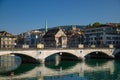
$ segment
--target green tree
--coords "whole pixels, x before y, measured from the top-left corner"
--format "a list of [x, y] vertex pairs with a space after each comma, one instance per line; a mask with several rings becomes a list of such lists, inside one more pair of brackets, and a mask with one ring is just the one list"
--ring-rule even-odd
[[95, 22], [95, 24], [94, 22], [92, 26], [97, 27], [101, 25], [101, 23], [97, 22]]

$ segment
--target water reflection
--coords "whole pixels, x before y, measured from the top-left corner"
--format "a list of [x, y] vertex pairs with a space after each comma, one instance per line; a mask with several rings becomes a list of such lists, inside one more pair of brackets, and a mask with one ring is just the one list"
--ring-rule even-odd
[[16, 69], [16, 67], [17, 69], [19, 65], [20, 67], [21, 62], [21, 58], [17, 56], [13, 55], [2, 55], [4, 56], [0, 56], [0, 73], [5, 73]]
[[[62, 68], [62, 70], [64, 70], [69, 69], [73, 67], [78, 63], [80, 62], [77, 61], [63, 61], [65, 62], [61, 62], [57, 65], [56, 66], [54, 62], [46, 62], [45, 65], [47, 68], [52, 68], [50, 69], [58, 70]], [[66, 66], [66, 64], [67, 64], [67, 65]]]
[[[58, 64], [59, 65], [55, 65], [55, 63], [53, 63], [49, 62], [41, 65], [31, 64], [23, 64], [15, 70], [12, 72], [14, 72], [14, 76], [12, 76], [12, 79], [15, 80], [70, 80], [68, 79], [73, 80], [119, 80], [120, 78], [120, 61], [108, 60], [88, 60], [86, 61], [81, 62], [75, 61], [63, 61]], [[7, 73], [8, 75], [8, 71], [6, 74], [4, 71], [4, 74], [0, 75], [0, 79], [7, 80], [5, 79], [10, 79], [10, 76], [6, 75]]]

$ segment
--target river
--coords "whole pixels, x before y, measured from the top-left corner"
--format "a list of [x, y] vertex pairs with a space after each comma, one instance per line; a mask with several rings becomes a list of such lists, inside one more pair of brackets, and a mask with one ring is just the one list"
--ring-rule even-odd
[[22, 64], [20, 58], [17, 56], [8, 56], [6, 57], [1, 57], [0, 60], [0, 80], [120, 80], [120, 60], [116, 60], [98, 59], [90, 59], [83, 61], [62, 61], [58, 64], [56, 64], [53, 62], [47, 62], [44, 64]]

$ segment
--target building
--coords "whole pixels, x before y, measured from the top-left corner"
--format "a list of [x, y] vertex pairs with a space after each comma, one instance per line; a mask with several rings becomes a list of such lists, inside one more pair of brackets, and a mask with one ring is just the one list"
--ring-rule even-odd
[[20, 33], [22, 34], [17, 35], [17, 39], [16, 43], [17, 43], [16, 47], [19, 48], [23, 47], [21, 46], [24, 45], [24, 39], [25, 33]]
[[43, 36], [45, 47], [59, 47], [66, 48], [67, 46], [67, 37], [63, 29], [61, 28], [51, 28], [53, 29], [49, 29], [45, 35]]
[[14, 48], [16, 45], [16, 39], [15, 35], [9, 33], [5, 31], [0, 31], [0, 48]]
[[115, 46], [115, 47], [119, 47], [120, 43], [120, 24], [111, 24], [113, 23], [109, 24], [102, 25], [95, 27], [96, 26], [86, 27], [84, 30], [84, 40], [85, 38], [84, 43], [87, 47], [88, 46], [94, 45], [98, 47], [109, 46], [111, 44]]
[[81, 29], [76, 27], [74, 24], [72, 27], [72, 29], [66, 31], [66, 33], [68, 41], [68, 47], [78, 47], [79, 44], [83, 44], [83, 33]]
[[43, 43], [43, 39], [42, 38], [44, 34], [42, 31], [34, 30], [33, 31], [27, 32], [24, 34], [24, 44], [29, 45], [29, 47], [36, 47], [38, 43]]

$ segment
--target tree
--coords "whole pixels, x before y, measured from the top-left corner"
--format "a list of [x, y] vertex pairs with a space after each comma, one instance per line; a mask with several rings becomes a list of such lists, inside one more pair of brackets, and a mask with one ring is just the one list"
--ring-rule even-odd
[[101, 25], [102, 24], [98, 22], [94, 22], [96, 23], [92, 23], [94, 24], [91, 26], [96, 27], [97, 27]]

